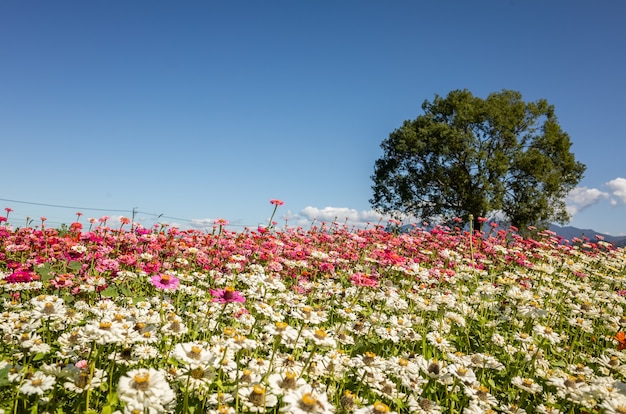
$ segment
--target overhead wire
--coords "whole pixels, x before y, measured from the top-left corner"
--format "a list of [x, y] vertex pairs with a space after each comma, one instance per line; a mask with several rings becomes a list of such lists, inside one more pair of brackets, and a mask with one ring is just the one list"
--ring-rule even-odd
[[[22, 204], [65, 209], [72, 209], [78, 211], [97, 211], [113, 213], [129, 213], [134, 215], [143, 214], [156, 217], [156, 219], [162, 218], [167, 219], [187, 222], [190, 223], [198, 223], [198, 220], [175, 217], [162, 214], [142, 211], [135, 208], [129, 209], [110, 209], [90, 207], [81, 207], [65, 205], [45, 203], [17, 200], [0, 198], [0, 201]], [[238, 224], [233, 224], [229, 223], [229, 226], [242, 227], [251, 227], [250, 225]]]

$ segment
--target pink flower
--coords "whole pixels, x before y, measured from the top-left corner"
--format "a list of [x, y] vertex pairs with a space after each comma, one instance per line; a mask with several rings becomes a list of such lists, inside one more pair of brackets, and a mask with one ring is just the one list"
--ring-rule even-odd
[[5, 281], [8, 283], [24, 283], [29, 282], [34, 279], [33, 278], [34, 274], [31, 272], [23, 270], [18, 270], [7, 277], [6, 277]]
[[150, 281], [157, 289], [166, 290], [176, 290], [178, 287], [180, 282], [178, 278], [171, 276], [167, 274], [160, 274], [151, 276]]
[[281, 206], [285, 204], [284, 203], [282, 200], [275, 199], [271, 199], [270, 202], [270, 204], [277, 206]]
[[8, 219], [6, 218], [8, 217], [0, 216], [0, 223], [5, 222], [7, 222]]
[[224, 303], [241, 302], [245, 302], [246, 298], [240, 294], [242, 293], [235, 291], [233, 287], [229, 286], [224, 289], [211, 289], [210, 292], [213, 297], [213, 302]]
[[357, 286], [374, 287], [378, 287], [379, 283], [377, 279], [369, 275], [359, 272], [354, 274], [350, 276], [350, 280], [353, 285]]
[[214, 220], [214, 224], [221, 226], [225, 226], [229, 224], [229, 221], [225, 219], [221, 218], [219, 218]]
[[130, 219], [126, 217], [123, 217], [123, 216], [119, 218], [119, 220], [122, 224], [126, 224], [126, 225], [130, 223]]
[[51, 280], [50, 279], [50, 284], [55, 287], [60, 289], [61, 288], [68, 288], [73, 286], [73, 280], [71, 280], [75, 277], [71, 274], [60, 274], [55, 278]]

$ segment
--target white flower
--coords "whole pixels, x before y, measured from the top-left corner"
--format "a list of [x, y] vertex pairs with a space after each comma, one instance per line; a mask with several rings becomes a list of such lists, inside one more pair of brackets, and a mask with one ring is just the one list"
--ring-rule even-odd
[[273, 392], [279, 395], [282, 395], [288, 392], [292, 392], [301, 388], [307, 384], [305, 380], [301, 378], [298, 378], [297, 374], [294, 371], [288, 370], [283, 373], [274, 373], [268, 376], [267, 380], [269, 385]]
[[519, 388], [532, 394], [535, 394], [542, 391], [542, 386], [534, 382], [531, 378], [524, 378], [517, 376], [511, 379], [511, 383]]
[[152, 368], [142, 368], [129, 371], [126, 375], [120, 378], [118, 389], [118, 393], [120, 400], [137, 408], [142, 412], [146, 410], [150, 412], [164, 412], [170, 409], [175, 402], [175, 394], [167, 381], [163, 372]]
[[309, 413], [320, 414], [329, 414], [334, 413], [335, 409], [328, 401], [328, 399], [325, 393], [319, 393], [313, 390], [309, 385], [298, 389], [285, 395], [283, 399], [284, 406], [279, 410], [292, 414], [305, 414]]
[[302, 334], [303, 337], [313, 342], [316, 346], [327, 347], [336, 347], [336, 342], [331, 336], [330, 338], [323, 328], [318, 329], [305, 329]]
[[377, 401], [372, 405], [364, 407], [354, 410], [354, 414], [397, 414], [396, 412], [391, 410], [386, 404]]
[[30, 395], [36, 394], [41, 396], [47, 391], [53, 388], [55, 384], [56, 380], [53, 376], [47, 375], [40, 371], [38, 371], [28, 378], [25, 378], [23, 383], [20, 388], [20, 390], [23, 394]]
[[438, 333], [431, 330], [426, 336], [428, 342], [438, 349], [443, 352], [453, 352], [457, 349], [445, 338]]
[[215, 360], [215, 357], [211, 351], [207, 348], [207, 344], [200, 342], [189, 342], [185, 343], [177, 343], [172, 351], [172, 356], [182, 362], [188, 365], [192, 368], [196, 368], [201, 366], [205, 366], [211, 363]]
[[240, 387], [238, 393], [241, 401], [248, 411], [253, 412], [266, 412], [268, 408], [274, 407], [278, 402], [277, 398], [273, 393], [268, 393], [266, 388], [259, 384], [253, 385], [255, 386]]
[[604, 412], [608, 414], [617, 414], [626, 413], [626, 396], [619, 396], [621, 397], [604, 400], [601, 405], [605, 410]]
[[470, 385], [474, 384], [477, 380], [476, 376], [473, 370], [462, 365], [456, 364], [452, 364], [448, 366], [448, 368], [450, 373], [455, 377], [465, 384]]
[[562, 341], [558, 333], [554, 332], [551, 327], [538, 324], [533, 327], [533, 331], [543, 338], [547, 339], [551, 344], [556, 344]]
[[69, 379], [63, 384], [64, 388], [77, 393], [81, 393], [86, 390], [91, 390], [96, 388], [106, 381], [107, 373], [100, 369], [94, 368], [93, 372], [90, 376], [90, 371], [87, 369], [80, 369], [73, 365], [71, 365], [63, 369], [63, 374]]

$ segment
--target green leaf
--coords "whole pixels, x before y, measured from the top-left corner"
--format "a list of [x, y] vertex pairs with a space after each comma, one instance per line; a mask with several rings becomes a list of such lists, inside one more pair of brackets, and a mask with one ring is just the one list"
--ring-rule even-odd
[[38, 353], [34, 356], [33, 361], [37, 361], [41, 360], [45, 358], [46, 354], [42, 353]]
[[139, 297], [134, 297], [133, 299], [133, 303], [136, 304], [140, 302], [141, 302], [145, 301], [145, 297], [141, 296], [137, 296]]
[[118, 396], [116, 392], [112, 392], [107, 394], [107, 401], [108, 405], [113, 406], [117, 405], [119, 401], [119, 400]]
[[118, 296], [119, 293], [118, 292], [117, 288], [114, 286], [109, 286], [101, 292], [101, 296], [104, 297], [109, 297], [107, 298]]
[[3, 386], [7, 385], [11, 382], [8, 381], [8, 374], [10, 370], [10, 368], [11, 367], [7, 366], [1, 369], [0, 370], [0, 387]]
[[71, 261], [69, 262], [68, 267], [73, 270], [77, 271], [81, 269], [82, 268], [82, 264], [80, 262], [71, 260], [73, 261]]
[[50, 263], [46, 263], [41, 266], [37, 267], [36, 267], [35, 271], [40, 277], [42, 282], [48, 281], [48, 280], [52, 279], [52, 275], [50, 275], [51, 269]]

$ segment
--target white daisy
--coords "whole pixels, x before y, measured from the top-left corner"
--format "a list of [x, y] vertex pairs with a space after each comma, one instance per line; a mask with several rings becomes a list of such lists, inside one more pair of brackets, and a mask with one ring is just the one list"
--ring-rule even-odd
[[335, 409], [333, 405], [329, 403], [328, 399], [325, 393], [318, 393], [309, 386], [305, 386], [288, 393], [282, 399], [284, 406], [279, 410], [292, 414], [305, 414], [309, 413], [320, 414], [330, 414], [334, 413]]
[[54, 386], [56, 381], [53, 376], [47, 375], [40, 371], [36, 371], [35, 373], [30, 376], [27, 376], [20, 387], [20, 391], [24, 394], [29, 395], [38, 394], [36, 395], [42, 396], [46, 391], [51, 390]]
[[260, 384], [257, 384], [252, 386], [240, 387], [238, 393], [241, 403], [251, 412], [266, 412], [268, 408], [271, 408], [277, 405], [278, 399], [272, 392], [268, 392], [267, 388]]
[[125, 375], [120, 378], [118, 386], [118, 393], [120, 400], [127, 404], [131, 404], [141, 408], [140, 412], [156, 410], [156, 412], [164, 412], [172, 408], [175, 403], [175, 394], [167, 381], [163, 372], [152, 368], [141, 368], [129, 371]]

